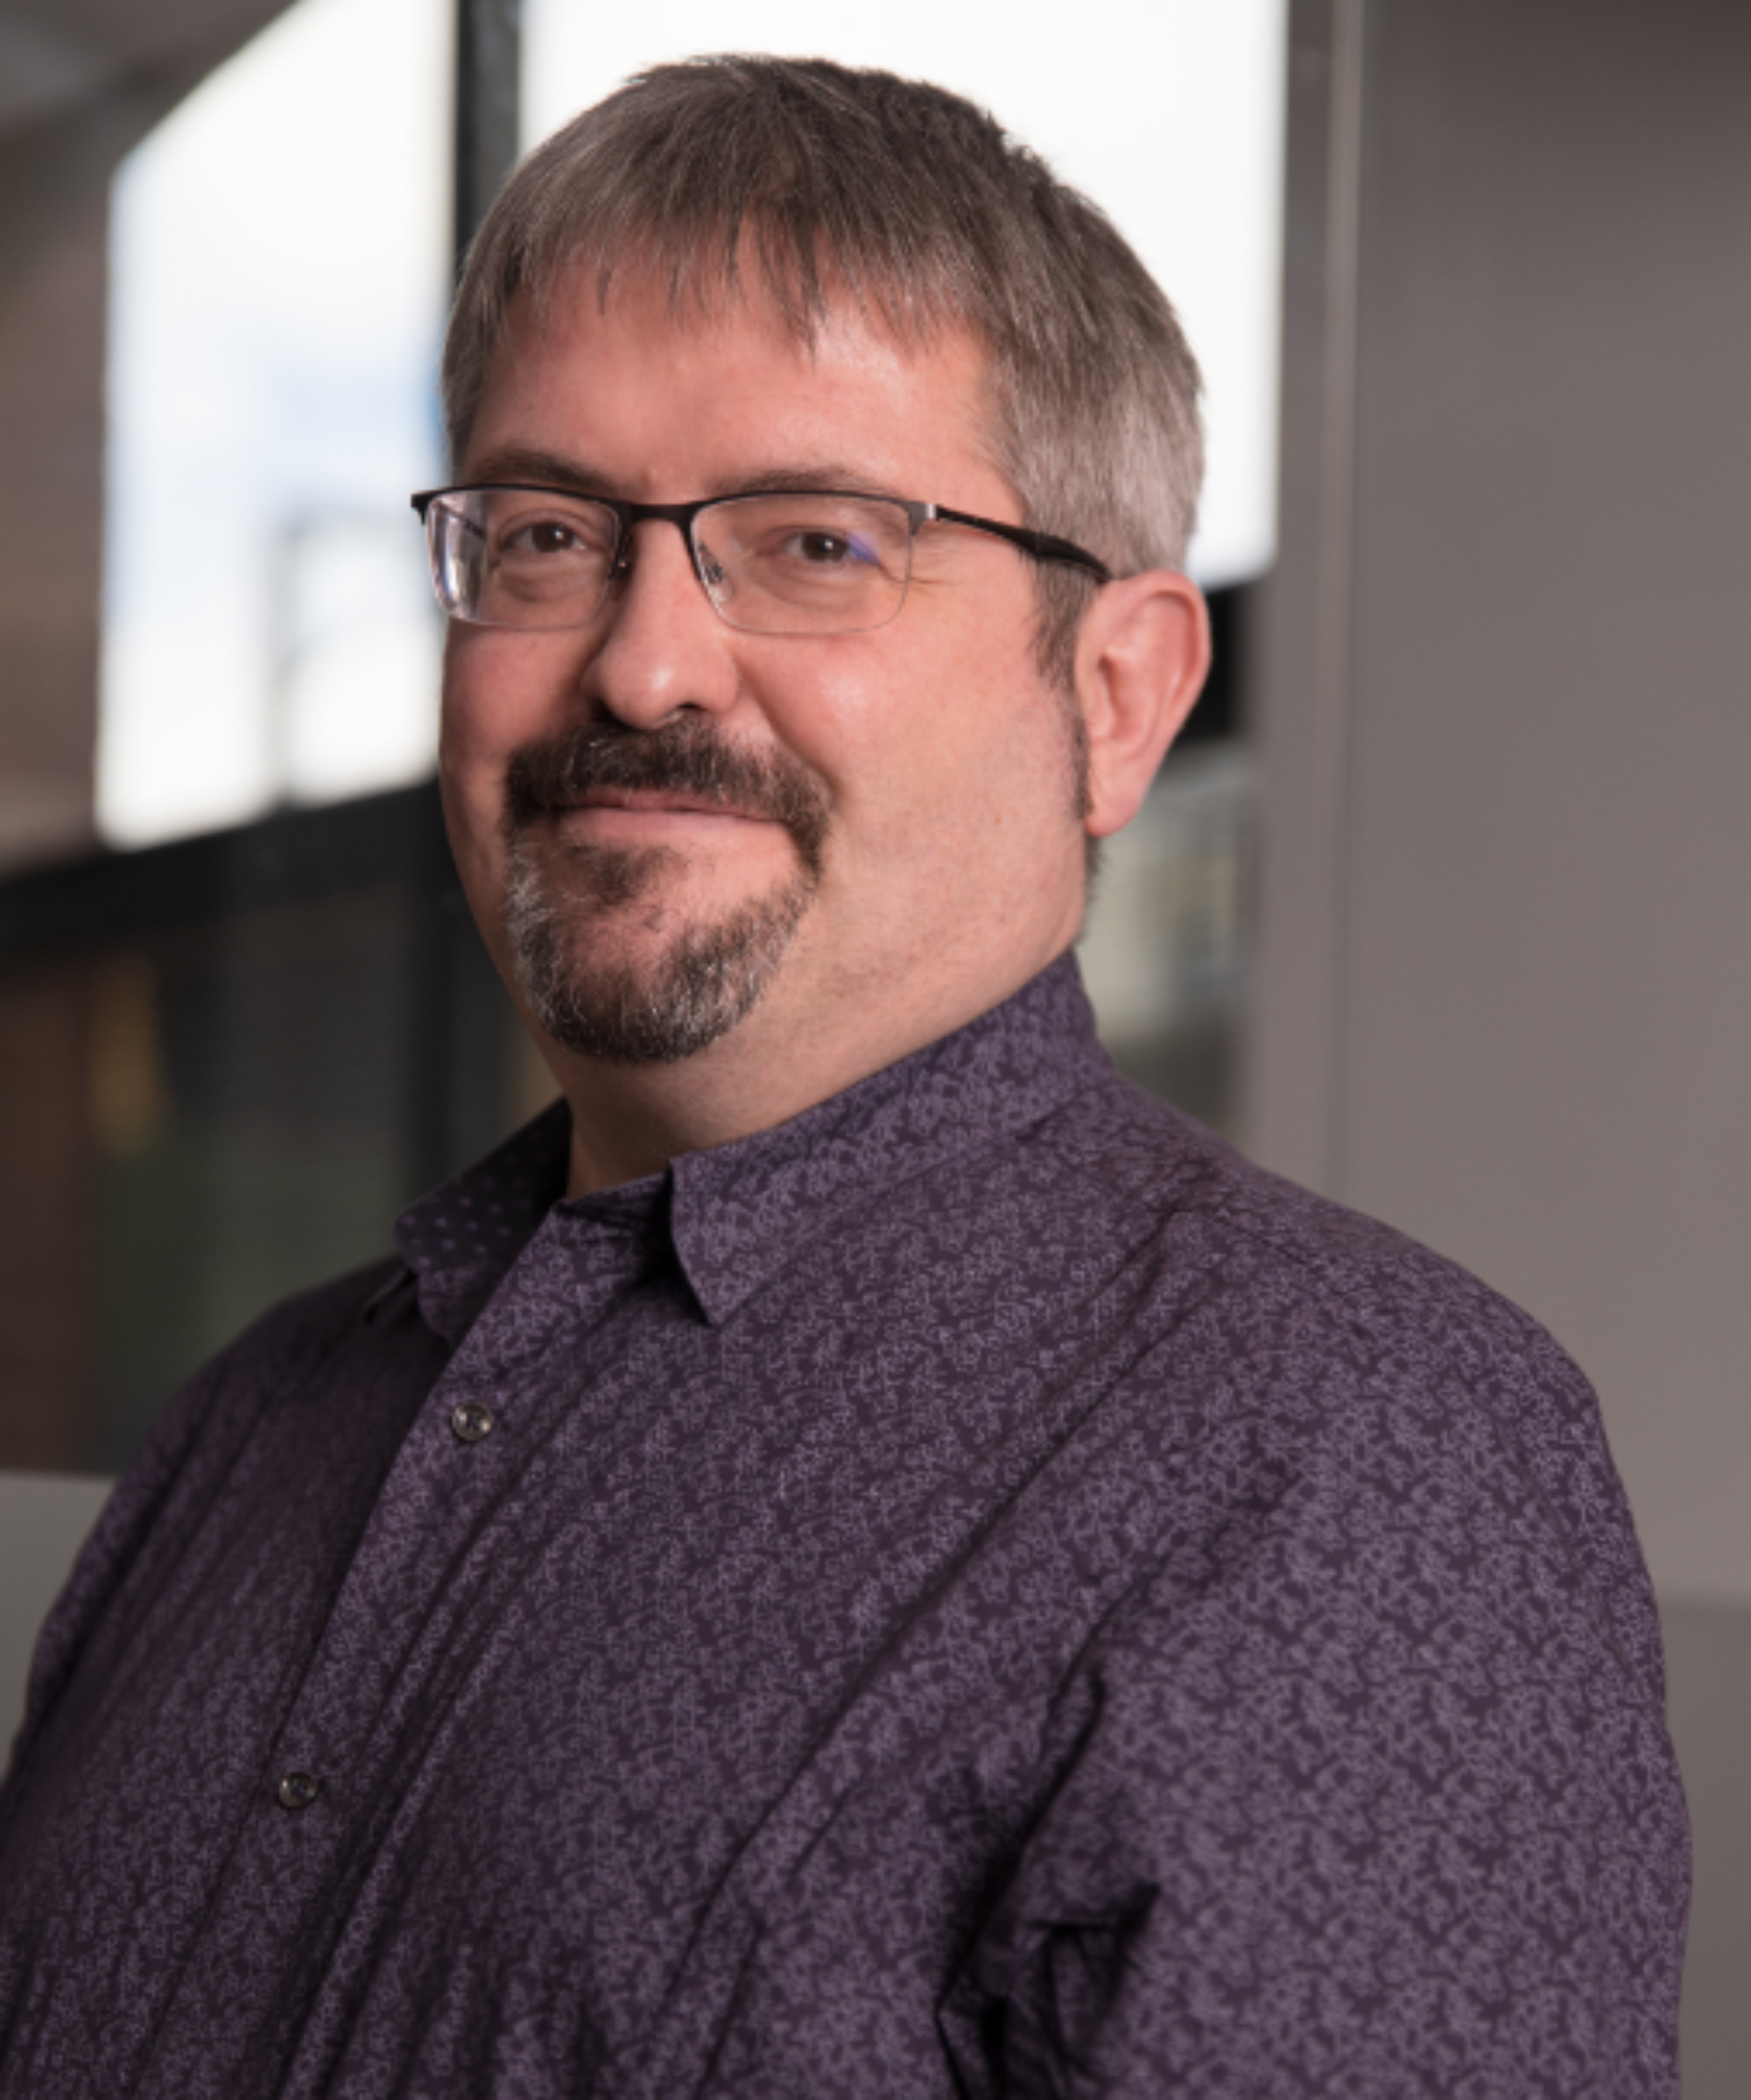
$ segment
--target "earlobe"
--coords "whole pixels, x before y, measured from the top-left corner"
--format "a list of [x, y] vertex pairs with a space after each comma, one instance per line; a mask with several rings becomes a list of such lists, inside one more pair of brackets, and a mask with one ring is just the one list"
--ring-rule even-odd
[[1086, 732], [1088, 761], [1087, 831], [1101, 838], [1117, 831], [1136, 814], [1163, 758], [1202, 689], [1210, 660], [1209, 621], [1202, 595], [1187, 577], [1177, 571], [1160, 569], [1115, 581], [1102, 588], [1085, 617], [1078, 645], [1076, 688]]

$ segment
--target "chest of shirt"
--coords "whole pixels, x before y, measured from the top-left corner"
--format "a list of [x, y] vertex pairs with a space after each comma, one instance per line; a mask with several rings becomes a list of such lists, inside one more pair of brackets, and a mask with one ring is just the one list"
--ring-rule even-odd
[[[719, 1327], [702, 1320], [672, 1266], [632, 1264], [582, 1279], [560, 1233], [534, 1245], [397, 1436], [378, 1409], [377, 1338], [362, 1339], [264, 1413], [178, 1551], [144, 1556], [133, 1596], [101, 1631], [113, 1662], [93, 1657], [114, 1725], [67, 1728], [71, 1753], [38, 1811], [77, 1818], [88, 1857], [130, 1858], [148, 1887], [161, 1962], [139, 1996], [176, 2006], [174, 2026], [231, 2026], [250, 1997], [316, 2000], [344, 1974], [382, 1979], [433, 1946], [479, 1941], [520, 1974], [565, 1974], [597, 2047], [623, 2047], [673, 1985], [713, 1903], [741, 1918], [769, 1904], [848, 1795], [921, 1765], [939, 1776], [905, 1793], [946, 1825], [927, 1850], [944, 1917], [1033, 1797], [1041, 1718], [1102, 1600], [1101, 1560], [1117, 1569], [1156, 1518], [1151, 1491], [1098, 1463], [1100, 1524], [1078, 1523], [1048, 1473], [1083, 1466], [1072, 1447], [1138, 1344], [1123, 1255], [1072, 1273], [1056, 1248], [1039, 1249], [1055, 1288], [1013, 1258], [1001, 1276], [976, 1247], [957, 1265], [912, 1247], [902, 1225], [860, 1287], [796, 1298], [796, 1274]], [[127, 1688], [151, 1657], [150, 1716]]]

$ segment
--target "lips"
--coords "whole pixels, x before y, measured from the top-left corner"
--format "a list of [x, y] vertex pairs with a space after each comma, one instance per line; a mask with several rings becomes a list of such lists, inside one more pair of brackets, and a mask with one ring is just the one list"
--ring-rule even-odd
[[559, 814], [570, 810], [608, 810], [680, 815], [697, 814], [763, 821], [774, 821], [763, 814], [707, 796], [669, 790], [640, 791], [603, 788], [560, 804]]

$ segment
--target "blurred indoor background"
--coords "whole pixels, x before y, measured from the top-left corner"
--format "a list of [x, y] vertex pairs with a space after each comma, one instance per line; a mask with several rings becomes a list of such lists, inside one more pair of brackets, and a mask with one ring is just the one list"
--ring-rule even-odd
[[13, 1725], [33, 1631], [105, 1489], [179, 1378], [275, 1297], [384, 1250], [397, 1210], [538, 1106], [552, 1090], [489, 969], [451, 877], [432, 785], [439, 630], [406, 493], [444, 478], [432, 375], [456, 252], [514, 156], [643, 64], [722, 47], [812, 52], [936, 77], [985, 102], [1111, 211], [1178, 301], [1207, 374], [1212, 481], [1192, 567], [1212, 596], [1218, 663], [1192, 729], [1110, 857], [1082, 954], [1106, 1038], [1125, 1068], [1278, 1168], [1403, 1226], [1484, 1275], [1549, 1324], [1597, 1383], [1660, 1595], [1698, 1859], [1684, 2020], [1689, 2100], [1751, 2090], [1751, 1389], [1738, 1321], [1751, 1288], [1751, 986], [1741, 927], [1751, 888], [1751, 684], [1738, 623], [1751, 568], [1751, 10], [1737, 0], [1115, 0], [957, 10], [907, 0], [829, 18], [798, 1], [368, 0], [0, 0], [0, 1730]]

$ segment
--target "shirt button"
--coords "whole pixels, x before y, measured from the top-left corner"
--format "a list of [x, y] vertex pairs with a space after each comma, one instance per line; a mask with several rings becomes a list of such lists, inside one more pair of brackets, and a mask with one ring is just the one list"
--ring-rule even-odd
[[451, 1412], [450, 1426], [455, 1437], [465, 1444], [479, 1443], [491, 1434], [496, 1425], [495, 1418], [490, 1409], [483, 1402], [469, 1400], [459, 1403]]
[[295, 1811], [305, 1809], [315, 1801], [320, 1790], [320, 1779], [306, 1771], [294, 1770], [285, 1774], [278, 1782], [276, 1794], [279, 1803], [285, 1809]]

